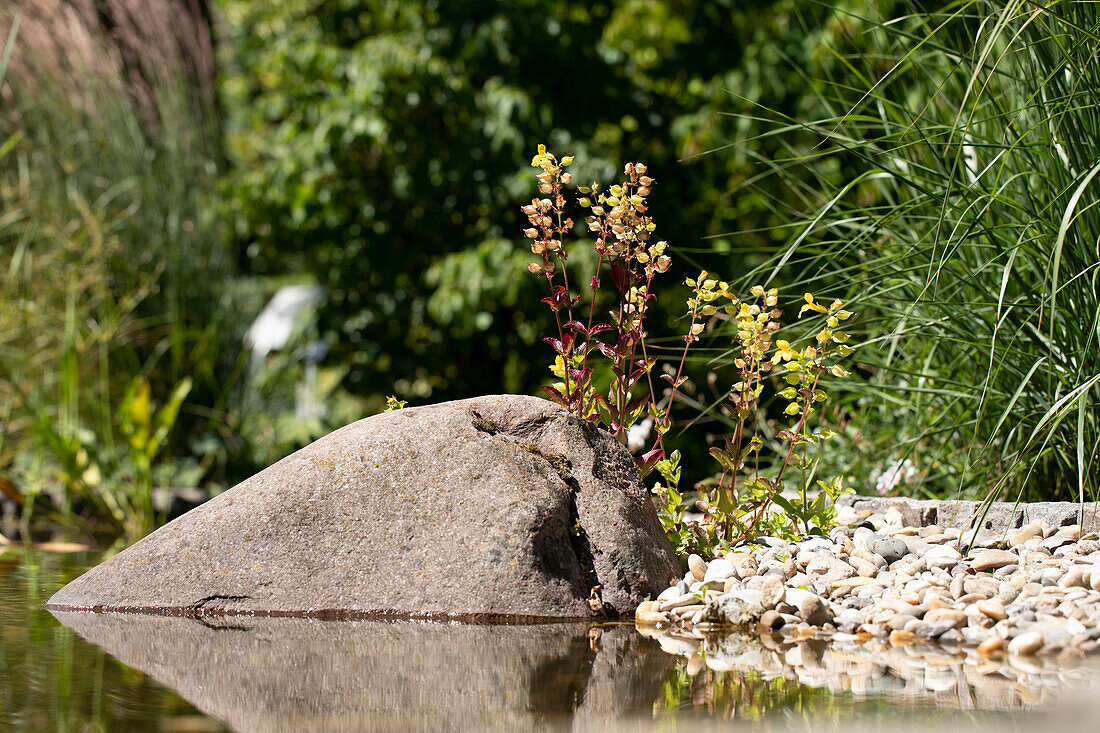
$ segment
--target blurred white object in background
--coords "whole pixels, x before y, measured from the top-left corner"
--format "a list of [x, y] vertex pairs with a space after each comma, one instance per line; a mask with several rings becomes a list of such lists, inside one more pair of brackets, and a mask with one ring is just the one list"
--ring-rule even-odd
[[292, 285], [280, 288], [269, 301], [245, 334], [244, 343], [253, 353], [253, 365], [263, 361], [269, 353], [280, 350], [286, 346], [291, 336], [296, 319], [305, 310], [320, 303], [324, 299], [325, 289], [315, 285]]

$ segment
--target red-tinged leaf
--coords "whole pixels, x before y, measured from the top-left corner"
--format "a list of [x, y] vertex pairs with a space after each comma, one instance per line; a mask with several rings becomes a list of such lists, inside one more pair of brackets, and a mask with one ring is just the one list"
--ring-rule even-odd
[[724, 469], [734, 471], [736, 470], [736, 463], [732, 455], [727, 451], [717, 447], [712, 447], [708, 450], [710, 454]]
[[559, 390], [551, 386], [542, 386], [542, 390], [547, 394], [551, 401], [563, 407], [568, 407], [569, 405], [566, 399]]
[[628, 269], [622, 263], [614, 263], [610, 269], [610, 276], [615, 287], [619, 293], [626, 293], [630, 289], [633, 279]]
[[567, 371], [576, 384], [584, 384], [592, 374], [595, 371], [591, 368], [578, 369], [572, 368]]
[[614, 349], [611, 345], [599, 342], [597, 347], [602, 354], [610, 359], [612, 359], [617, 356], [617, 354]]
[[657, 363], [658, 359], [655, 357], [650, 357], [646, 359], [640, 359], [635, 362], [637, 366], [646, 371], [648, 371]]
[[589, 333], [585, 325], [577, 320], [571, 320], [562, 325], [563, 330], [569, 330], [588, 335]]
[[550, 337], [544, 337], [543, 341], [551, 345], [555, 352], [560, 355], [565, 355], [565, 348], [563, 344], [560, 340]]
[[660, 378], [671, 384], [674, 380], [674, 376], [669, 374], [662, 374], [661, 373]]
[[593, 335], [604, 331], [608, 331], [612, 328], [609, 324], [603, 323], [599, 323], [592, 326], [592, 327], [588, 332], [589, 335]]
[[659, 448], [655, 448], [640, 456], [635, 456], [634, 459], [639, 472], [643, 478], [649, 474], [664, 455], [663, 449]]

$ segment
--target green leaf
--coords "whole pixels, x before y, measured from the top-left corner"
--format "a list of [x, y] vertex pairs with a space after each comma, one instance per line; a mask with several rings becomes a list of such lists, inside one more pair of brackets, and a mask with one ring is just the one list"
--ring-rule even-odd
[[801, 517], [801, 514], [789, 500], [777, 492], [772, 498], [773, 502], [778, 505], [786, 512], [792, 516], [796, 516]]

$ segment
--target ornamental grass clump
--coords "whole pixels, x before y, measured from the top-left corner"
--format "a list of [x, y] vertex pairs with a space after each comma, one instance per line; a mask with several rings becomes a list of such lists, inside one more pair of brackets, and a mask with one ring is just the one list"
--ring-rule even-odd
[[1073, 500], [1100, 499], [1100, 209], [1095, 205], [1100, 183], [1100, 18], [1094, 3], [985, 0], [954, 4], [911, 4], [907, 15], [874, 20], [874, 14], [851, 18], [852, 30], [821, 55], [842, 61], [820, 84], [820, 114], [800, 119], [764, 112], [773, 122], [765, 134], [746, 143], [754, 152], [773, 139], [806, 141], [763, 165], [785, 190], [798, 192], [798, 206], [778, 212], [792, 234], [750, 278], [796, 276], [808, 287], [842, 288], [860, 299], [864, 327], [874, 328], [860, 354], [871, 378], [852, 386], [860, 405], [859, 435], [847, 449], [886, 468], [882, 491], [893, 491], [900, 479], [893, 467], [911, 464], [917, 485], [907, 489], [933, 495], [1016, 500]]

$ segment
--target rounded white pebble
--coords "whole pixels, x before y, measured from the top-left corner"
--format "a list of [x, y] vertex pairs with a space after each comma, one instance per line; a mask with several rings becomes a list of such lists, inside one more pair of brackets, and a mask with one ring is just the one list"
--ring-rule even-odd
[[1043, 636], [1038, 632], [1031, 631], [1023, 633], [1016, 637], [1009, 643], [1008, 648], [1009, 653], [1014, 654], [1029, 655], [1034, 653], [1040, 649], [1043, 643]]
[[702, 581], [705, 579], [707, 570], [707, 564], [698, 554], [691, 554], [688, 558], [688, 566], [692, 574], [697, 581]]

